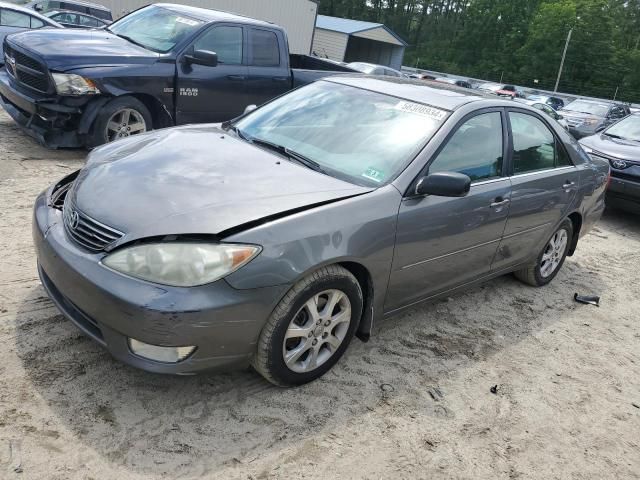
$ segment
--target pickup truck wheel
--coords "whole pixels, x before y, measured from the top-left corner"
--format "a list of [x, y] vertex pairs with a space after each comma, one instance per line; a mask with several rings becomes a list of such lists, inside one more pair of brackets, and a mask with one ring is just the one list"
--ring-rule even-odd
[[569, 219], [565, 219], [545, 245], [537, 257], [535, 262], [521, 270], [514, 272], [514, 274], [519, 280], [532, 286], [540, 287], [550, 283], [560, 270], [564, 262], [570, 246], [571, 240], [573, 237], [573, 224]]
[[94, 147], [134, 135], [142, 133], [152, 129], [152, 120], [150, 112], [143, 103], [132, 97], [126, 96], [117, 98], [106, 104], [99, 112], [94, 123], [93, 130], [88, 142], [90, 147]]
[[357, 279], [343, 267], [334, 265], [321, 268], [301, 280], [291, 288], [274, 310], [262, 331], [258, 341], [257, 351], [252, 361], [254, 368], [271, 383], [280, 386], [291, 386], [304, 384], [318, 378], [328, 371], [340, 358], [347, 348], [353, 336], [363, 310], [363, 294]]

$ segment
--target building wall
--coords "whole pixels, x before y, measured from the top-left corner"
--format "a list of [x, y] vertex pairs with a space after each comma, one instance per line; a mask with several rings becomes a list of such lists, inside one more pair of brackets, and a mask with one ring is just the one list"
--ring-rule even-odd
[[[306, 54], [310, 53], [314, 32], [318, 5], [313, 0], [169, 0], [175, 3], [236, 13], [258, 19], [272, 22], [281, 26], [286, 30], [289, 39], [290, 49], [292, 53]], [[161, 3], [147, 0], [91, 0], [109, 7], [112, 11], [115, 18], [119, 18], [127, 13], [150, 3]]]
[[393, 44], [381, 42], [354, 36], [349, 37], [348, 45], [345, 57], [345, 62], [353, 62], [360, 61], [388, 66], [395, 69], [400, 70], [404, 54], [404, 46], [398, 46]]
[[342, 33], [316, 28], [311, 52], [319, 57], [326, 58], [337, 61], [343, 61], [349, 36]]

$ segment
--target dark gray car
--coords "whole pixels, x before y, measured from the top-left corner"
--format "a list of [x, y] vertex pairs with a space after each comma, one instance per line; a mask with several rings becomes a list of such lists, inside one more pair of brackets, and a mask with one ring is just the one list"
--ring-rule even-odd
[[551, 282], [582, 236], [602, 214], [609, 163], [587, 156], [559, 125], [535, 109], [496, 98], [485, 98], [465, 89], [410, 80], [368, 76], [349, 76], [320, 81], [274, 100], [234, 122], [160, 130], [100, 147], [89, 155], [86, 167], [43, 192], [36, 200], [33, 231], [42, 283], [65, 316], [118, 359], [149, 371], [187, 374], [209, 368], [227, 369], [250, 364], [275, 385], [293, 385], [308, 382], [328, 371], [344, 352], [354, 334], [366, 341], [375, 321], [423, 301], [433, 299], [509, 272], [536, 287]]
[[630, 111], [628, 106], [604, 101], [595, 101], [583, 99], [577, 99], [563, 107], [559, 112], [566, 120], [571, 134], [578, 139], [592, 135], [603, 130], [608, 126], [629, 115]]
[[591, 156], [609, 161], [611, 168], [611, 179], [607, 194], [607, 203], [634, 212], [640, 212], [640, 113], [630, 115], [599, 134], [581, 139], [580, 142], [584, 150]]

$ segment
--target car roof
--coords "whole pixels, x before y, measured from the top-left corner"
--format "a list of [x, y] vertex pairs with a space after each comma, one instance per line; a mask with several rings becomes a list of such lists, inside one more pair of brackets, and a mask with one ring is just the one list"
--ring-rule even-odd
[[156, 3], [151, 5], [162, 7], [179, 13], [187, 15], [196, 19], [209, 22], [218, 21], [230, 21], [241, 22], [246, 24], [250, 24], [274, 27], [273, 23], [255, 19], [253, 18], [227, 12], [183, 5], [167, 3]]
[[64, 27], [53, 20], [43, 15], [36, 11], [29, 8], [11, 3], [4, 2], [0, 1], [0, 8], [6, 8], [21, 12], [30, 15], [46, 22], [47, 23], [52, 24], [61, 28]]
[[452, 84], [433, 81], [427, 81], [401, 77], [393, 77], [373, 75], [354, 75], [348, 74], [326, 78], [325, 80], [401, 98], [410, 101], [426, 104], [446, 110], [453, 110], [471, 102], [490, 99], [498, 102], [507, 102], [499, 100], [494, 95], [489, 95]]

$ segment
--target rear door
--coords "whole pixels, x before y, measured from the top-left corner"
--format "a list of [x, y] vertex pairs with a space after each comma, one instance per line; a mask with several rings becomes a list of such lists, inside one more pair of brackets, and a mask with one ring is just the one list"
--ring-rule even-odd
[[526, 261], [536, 254], [542, 242], [548, 239], [559, 222], [569, 214], [569, 209], [578, 189], [580, 177], [579, 169], [573, 164], [565, 148], [545, 118], [530, 111], [510, 109], [508, 113], [511, 137], [509, 157], [512, 189], [510, 212], [502, 241], [492, 268], [498, 270]]
[[249, 57], [248, 68], [248, 81], [247, 88], [248, 104], [260, 105], [271, 99], [284, 93], [290, 89], [292, 81], [289, 66], [288, 55], [284, 56], [284, 39], [272, 30], [250, 27], [248, 31], [248, 53]]
[[[246, 88], [248, 74], [245, 32], [242, 25], [219, 23], [205, 30], [183, 53], [177, 62], [178, 78], [175, 94], [177, 109], [176, 116], [178, 124], [226, 121], [241, 114], [248, 103]], [[195, 50], [205, 50], [218, 53], [218, 65], [214, 67], [191, 64], [183, 60], [185, 55]]]
[[465, 197], [454, 198], [429, 195], [418, 197], [410, 195], [403, 199], [398, 216], [396, 244], [385, 309], [391, 311], [468, 282], [488, 274], [507, 220], [511, 190], [509, 178], [504, 174], [504, 157], [507, 146], [506, 119], [501, 109], [488, 109], [473, 113], [459, 122], [441, 148], [425, 168], [422, 174], [446, 171], [461, 172], [473, 179], [470, 191]]

